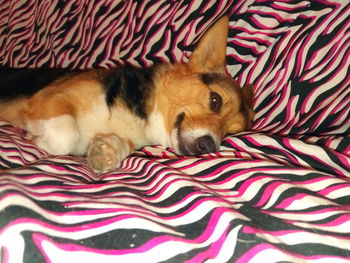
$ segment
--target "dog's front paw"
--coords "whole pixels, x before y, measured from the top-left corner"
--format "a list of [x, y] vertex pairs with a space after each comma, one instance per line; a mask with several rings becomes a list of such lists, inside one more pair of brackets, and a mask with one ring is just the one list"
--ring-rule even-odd
[[96, 136], [90, 141], [87, 152], [87, 159], [88, 163], [95, 173], [99, 173], [97, 174], [108, 172], [114, 169], [120, 165], [120, 160], [117, 153], [112, 144], [108, 142], [108, 138], [105, 138], [100, 136]]

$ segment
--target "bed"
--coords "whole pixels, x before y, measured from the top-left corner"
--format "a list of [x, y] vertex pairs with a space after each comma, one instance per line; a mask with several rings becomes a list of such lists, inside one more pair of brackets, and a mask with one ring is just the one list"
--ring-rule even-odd
[[350, 262], [350, 5], [348, 1], [337, 0], [293, 1], [239, 0], [203, 1], [185, 0], [138, 1], [126, 0], [101, 1], [93, 0], [62, 1], [8, 0], [0, 4], [0, 63], [8, 67], [89, 69], [87, 68], [110, 68], [126, 63], [142, 67], [161, 62], [186, 61], [201, 35], [224, 14], [230, 16], [230, 26], [227, 44], [227, 72], [242, 85], [250, 83], [254, 85], [254, 108], [256, 113], [253, 129], [225, 138], [219, 152], [192, 157], [180, 156], [161, 145], [151, 145], [140, 149], [122, 162], [122, 167], [102, 176], [100, 180], [94, 180], [94, 174], [82, 156], [52, 156], [35, 146], [24, 130], [0, 120], [0, 262], [276, 262]]

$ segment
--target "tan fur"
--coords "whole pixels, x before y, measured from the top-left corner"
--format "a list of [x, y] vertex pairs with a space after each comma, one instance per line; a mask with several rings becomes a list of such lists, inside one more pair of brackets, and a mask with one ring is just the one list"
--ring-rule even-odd
[[99, 75], [97, 71], [88, 71], [72, 77], [56, 81], [54, 84], [40, 91], [28, 100], [28, 105], [23, 112], [25, 116], [31, 119], [47, 119], [65, 114], [70, 114], [75, 117], [90, 110], [91, 106], [93, 105], [94, 99], [102, 93], [102, 87], [99, 81]]
[[99, 80], [101, 75], [106, 73], [100, 69], [95, 71], [89, 71], [67, 78], [59, 79], [49, 86], [41, 90], [31, 97], [29, 98], [21, 98], [11, 102], [0, 103], [1, 116], [0, 117], [11, 122], [23, 127], [23, 123], [24, 119], [48, 119], [65, 114], [76, 116], [89, 110], [93, 104], [94, 98], [95, 98], [102, 93], [102, 87]]
[[[236, 133], [248, 128], [253, 116], [251, 87], [247, 87], [241, 90], [236, 82], [225, 74], [225, 52], [228, 27], [228, 17], [223, 17], [206, 32], [191, 56], [187, 64], [166, 65], [159, 67], [154, 76], [155, 87], [147, 103], [147, 110], [149, 118], [145, 120], [135, 116], [120, 99], [111, 109], [107, 106], [104, 97], [104, 92], [101, 80], [110, 71], [104, 70], [93, 70], [59, 79], [29, 98], [0, 104], [0, 117], [26, 129], [32, 134], [36, 143], [41, 147], [53, 154], [82, 154], [87, 153], [89, 163], [97, 173], [109, 171], [120, 165], [120, 162], [136, 148], [149, 144], [163, 144], [174, 148], [177, 153], [181, 153], [180, 139], [190, 154], [198, 139], [207, 135], [212, 137], [216, 150], [220, 142], [227, 133]], [[208, 105], [211, 92], [217, 92], [222, 97], [222, 106], [220, 112], [213, 112]], [[201, 78], [202, 73], [217, 73], [222, 77], [206, 85]], [[177, 120], [182, 113], [183, 119], [180, 127], [175, 127]], [[242, 102], [246, 110], [242, 112]]]
[[[213, 127], [215, 133], [219, 133], [222, 137], [227, 133], [234, 133], [238, 130], [244, 130], [245, 124], [238, 112], [240, 108], [235, 105], [241, 105], [241, 98], [238, 90], [239, 86], [236, 82], [232, 80], [226, 83], [214, 84], [207, 87], [197, 76], [197, 72], [192, 70], [189, 65], [173, 65], [164, 72], [160, 72], [155, 97], [158, 100], [156, 104], [161, 112], [166, 116], [167, 123], [165, 124], [169, 133], [173, 128], [175, 117], [181, 112], [187, 113], [186, 116], [185, 126], [189, 126], [193, 123], [200, 127]], [[208, 99], [210, 91], [216, 91], [223, 97], [223, 105], [222, 112], [218, 114], [211, 112], [208, 106]], [[227, 126], [223, 130], [223, 124], [227, 122], [233, 123], [234, 125]]]
[[8, 102], [0, 102], [0, 117], [5, 120], [6, 120], [22, 128], [24, 128], [24, 122], [23, 118], [20, 114], [20, 110], [26, 106], [27, 104], [27, 100], [25, 99], [16, 99], [16, 100]]

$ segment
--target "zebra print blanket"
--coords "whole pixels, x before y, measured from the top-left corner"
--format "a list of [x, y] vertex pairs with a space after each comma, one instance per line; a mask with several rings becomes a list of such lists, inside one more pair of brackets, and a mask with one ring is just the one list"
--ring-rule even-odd
[[68, 156], [51, 156], [33, 145], [24, 131], [0, 120], [0, 262], [9, 262], [280, 262], [350, 262], [350, 137], [346, 136], [350, 131], [350, 3], [343, 0], [269, 1], [265, 0], [181, 1], [162, 0], [158, 1], [95, 1], [87, 0], [65, 1], [7, 0], [0, 4], [0, 63], [11, 67], [57, 67], [74, 68], [109, 67], [126, 62], [145, 67], [157, 61], [186, 61], [196, 42], [204, 31], [224, 13], [230, 15], [230, 29], [227, 47], [228, 72], [242, 84], [254, 83], [256, 118], [253, 131], [226, 138], [219, 152], [201, 158], [176, 156], [168, 149], [158, 146], [144, 147], [123, 162], [122, 167], [97, 182], [91, 180], [93, 175], [83, 158]]

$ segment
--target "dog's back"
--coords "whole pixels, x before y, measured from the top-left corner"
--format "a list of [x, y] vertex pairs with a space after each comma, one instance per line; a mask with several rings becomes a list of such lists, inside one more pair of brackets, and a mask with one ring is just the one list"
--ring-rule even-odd
[[17, 68], [0, 67], [0, 117], [8, 121], [23, 127], [22, 117], [19, 111], [24, 105], [24, 101], [59, 78], [68, 74], [73, 74], [71, 70], [65, 69], [39, 69]]

